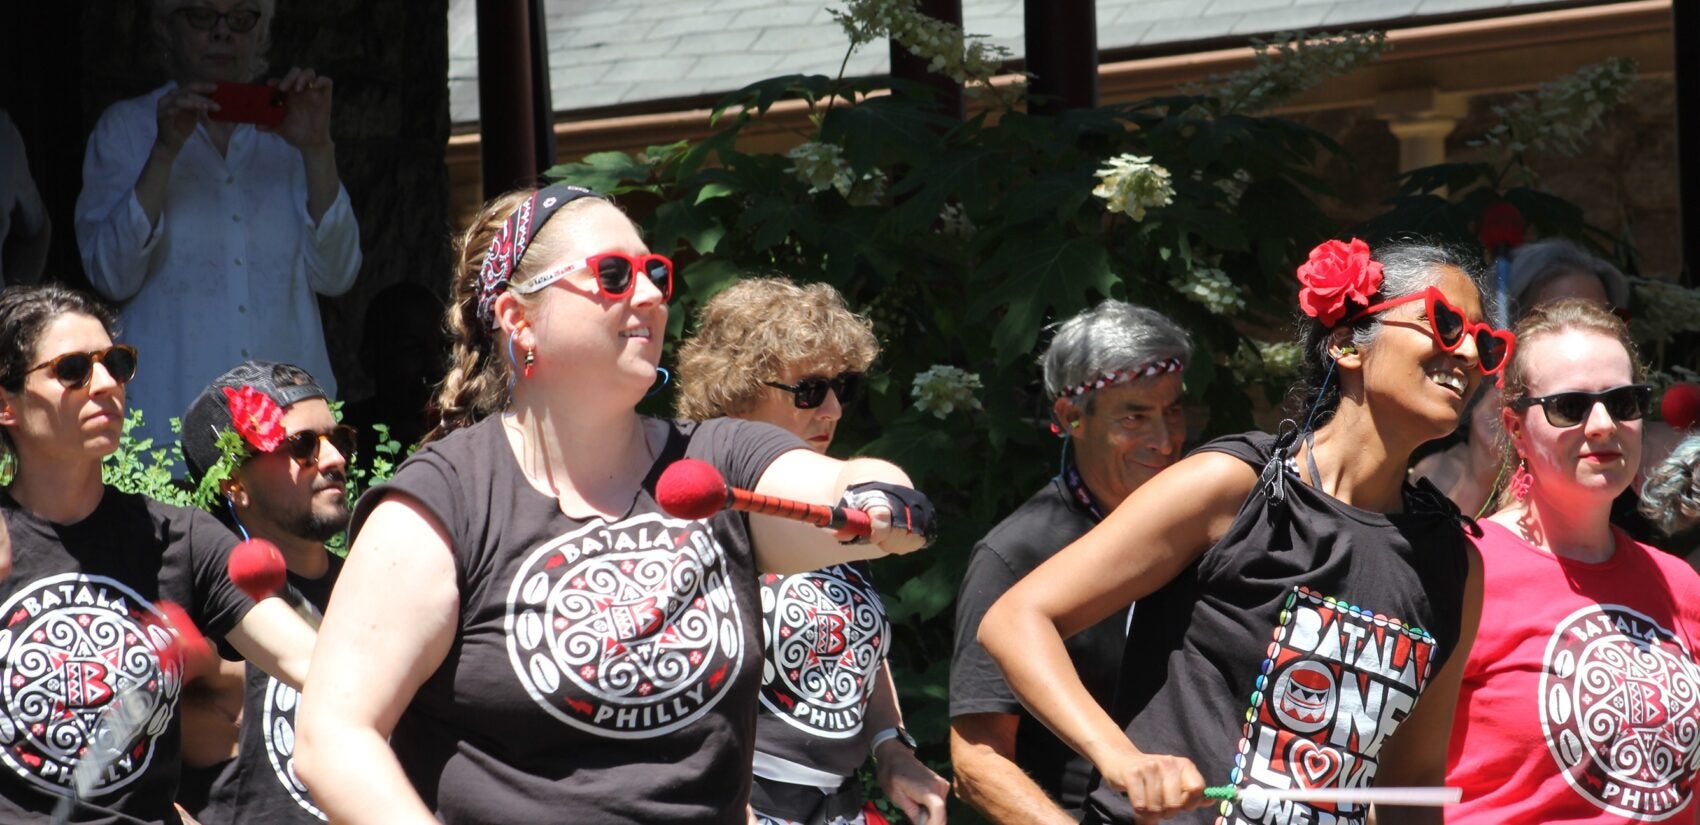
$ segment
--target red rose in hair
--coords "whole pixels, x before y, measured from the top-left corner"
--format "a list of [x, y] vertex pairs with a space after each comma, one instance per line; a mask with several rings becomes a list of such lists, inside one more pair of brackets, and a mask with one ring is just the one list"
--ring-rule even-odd
[[1505, 201], [1498, 201], [1486, 207], [1479, 216], [1478, 237], [1484, 248], [1490, 251], [1501, 251], [1517, 247], [1524, 242], [1525, 232], [1525, 220], [1516, 207]]
[[1380, 287], [1383, 279], [1381, 265], [1372, 259], [1368, 244], [1354, 237], [1349, 244], [1334, 240], [1324, 242], [1312, 250], [1306, 263], [1297, 268], [1297, 276], [1301, 284], [1298, 298], [1301, 309], [1327, 327], [1331, 327], [1347, 314], [1349, 301], [1366, 307]]
[[276, 449], [287, 435], [281, 421], [284, 412], [270, 397], [246, 385], [239, 390], [228, 387], [222, 389], [227, 399], [233, 424], [236, 431], [247, 443], [262, 453], [268, 453]]

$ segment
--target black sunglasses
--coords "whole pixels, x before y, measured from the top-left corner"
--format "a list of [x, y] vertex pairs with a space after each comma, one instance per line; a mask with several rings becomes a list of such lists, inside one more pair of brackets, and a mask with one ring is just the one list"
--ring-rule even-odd
[[1538, 397], [1525, 397], [1512, 402], [1512, 408], [1520, 412], [1527, 410], [1530, 406], [1541, 405], [1549, 425], [1564, 428], [1576, 426], [1586, 419], [1596, 404], [1604, 404], [1607, 413], [1614, 421], [1621, 422], [1639, 420], [1651, 409], [1652, 387], [1644, 384], [1622, 386], [1597, 392], [1573, 391]]
[[137, 350], [129, 345], [114, 345], [104, 350], [65, 353], [33, 367], [25, 373], [45, 369], [67, 389], [80, 389], [87, 386], [92, 376], [94, 364], [100, 362], [115, 381], [120, 384], [127, 383], [135, 374], [137, 367]]
[[223, 20], [231, 33], [245, 33], [254, 29], [262, 16], [259, 12], [247, 9], [240, 9], [229, 12], [219, 12], [210, 8], [194, 6], [178, 8], [176, 12], [193, 28], [202, 31], [210, 31], [215, 28], [219, 20]]
[[799, 409], [812, 409], [820, 407], [825, 401], [829, 388], [842, 405], [847, 405], [859, 398], [865, 381], [864, 374], [857, 372], [844, 372], [830, 378], [816, 376], [802, 379], [792, 386], [776, 382], [764, 382], [766, 385], [792, 394], [795, 407]]
[[329, 442], [342, 456], [346, 461], [352, 461], [355, 455], [358, 433], [354, 427], [347, 425], [339, 425], [323, 433], [311, 430], [304, 430], [288, 435], [275, 451], [285, 453], [303, 467], [312, 466], [317, 463], [321, 439]]

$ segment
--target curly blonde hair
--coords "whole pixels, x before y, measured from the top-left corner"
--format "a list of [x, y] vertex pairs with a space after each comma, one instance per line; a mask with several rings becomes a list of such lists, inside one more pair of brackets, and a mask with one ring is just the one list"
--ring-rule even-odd
[[850, 311], [840, 293], [829, 285], [817, 283], [800, 286], [783, 277], [759, 277], [742, 279], [705, 302], [697, 316], [694, 335], [682, 345], [679, 357], [679, 383], [676, 405], [677, 416], [695, 420], [744, 414], [753, 408], [766, 388], [763, 382], [778, 380], [789, 368], [866, 371], [878, 355], [879, 345], [869, 320]]

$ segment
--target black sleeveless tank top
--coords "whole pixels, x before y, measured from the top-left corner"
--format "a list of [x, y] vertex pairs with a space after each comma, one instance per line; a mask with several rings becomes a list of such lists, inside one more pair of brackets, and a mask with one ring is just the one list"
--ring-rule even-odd
[[[1354, 508], [1302, 482], [1287, 459], [1295, 437], [1251, 433], [1221, 438], [1199, 449], [1227, 453], [1260, 470], [1260, 479], [1223, 538], [1167, 585], [1138, 603], [1123, 660], [1121, 679], [1112, 713], [1141, 751], [1190, 757], [1211, 785], [1342, 788], [1374, 786], [1381, 746], [1405, 718], [1457, 644], [1468, 561], [1464, 521], [1455, 507], [1426, 481], [1404, 487], [1404, 514], [1385, 514]], [[1361, 805], [1228, 802], [1172, 820], [1192, 823], [1363, 822], [1368, 809]], [[1101, 784], [1089, 800], [1087, 822], [1132, 823], [1127, 797]]]

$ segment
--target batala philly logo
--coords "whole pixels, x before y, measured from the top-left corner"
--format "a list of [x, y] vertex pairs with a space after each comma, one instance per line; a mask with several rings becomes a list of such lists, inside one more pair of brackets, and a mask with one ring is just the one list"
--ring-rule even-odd
[[0, 609], [0, 761], [26, 780], [58, 793], [70, 786], [79, 764], [99, 766], [87, 794], [98, 795], [118, 790], [145, 772], [155, 754], [155, 738], [169, 726], [181, 686], [180, 665], [174, 658], [162, 667], [160, 652], [169, 648], [174, 640], [163, 615], [132, 589], [108, 577], [66, 573], [42, 579], [17, 590]]
[[554, 717], [581, 730], [612, 738], [647, 738], [673, 731], [701, 717], [724, 697], [737, 676], [746, 645], [742, 621], [728, 574], [727, 555], [705, 523], [646, 513], [611, 525], [598, 521], [535, 548], [517, 569], [507, 600], [506, 632], [511, 665], [527, 692]]

